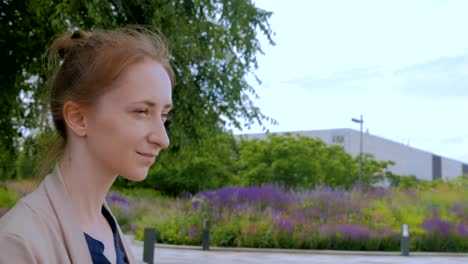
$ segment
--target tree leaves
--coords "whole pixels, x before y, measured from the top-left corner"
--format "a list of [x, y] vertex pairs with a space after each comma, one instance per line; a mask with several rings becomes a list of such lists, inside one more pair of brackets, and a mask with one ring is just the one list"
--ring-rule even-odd
[[[90, 30], [98, 28], [110, 29], [130, 24], [142, 24], [157, 27], [167, 37], [173, 52], [173, 63], [178, 81], [173, 94], [174, 108], [171, 124], [168, 128], [173, 144], [173, 150], [205, 137], [214, 135], [223, 129], [226, 120], [238, 128], [254, 122], [261, 122], [266, 118], [250, 99], [256, 93], [244, 77], [257, 67], [256, 55], [262, 51], [256, 34], [263, 34], [274, 44], [271, 38], [272, 31], [268, 22], [271, 13], [257, 8], [251, 1], [239, 0], [158, 0], [98, 0], [76, 1], [43, 0], [31, 1], [0, 1], [0, 59], [3, 65], [0, 77], [0, 137], [3, 150], [14, 156], [22, 136], [18, 131], [30, 131], [44, 126], [46, 116], [42, 115], [45, 105], [47, 75], [43, 62], [43, 55], [51, 38], [58, 34], [80, 28]], [[31, 91], [34, 103], [25, 106], [19, 93]], [[36, 81], [28, 82], [32, 78]], [[30, 114], [26, 114], [27, 108]]]
[[[268, 134], [267, 139], [257, 140], [249, 140], [241, 139], [239, 146], [239, 176], [243, 185], [260, 185], [273, 183], [292, 188], [299, 188], [312, 189], [318, 186], [343, 187], [349, 188], [357, 183], [358, 175], [359, 157], [354, 158], [350, 155], [340, 146], [327, 146], [322, 140], [301, 136]], [[372, 155], [366, 153], [363, 164], [364, 170], [363, 184], [368, 186], [380, 179], [372, 176], [377, 172], [385, 171], [395, 162], [389, 161], [375, 161]]]

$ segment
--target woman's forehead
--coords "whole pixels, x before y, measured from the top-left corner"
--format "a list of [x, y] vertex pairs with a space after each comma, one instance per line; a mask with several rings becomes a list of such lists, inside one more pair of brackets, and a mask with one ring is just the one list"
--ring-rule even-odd
[[130, 65], [114, 83], [114, 87], [111, 88], [109, 92], [109, 97], [130, 103], [140, 102], [161, 107], [166, 107], [172, 104], [172, 97], [171, 82], [168, 74], [161, 64], [155, 61], [145, 61], [132, 65]]

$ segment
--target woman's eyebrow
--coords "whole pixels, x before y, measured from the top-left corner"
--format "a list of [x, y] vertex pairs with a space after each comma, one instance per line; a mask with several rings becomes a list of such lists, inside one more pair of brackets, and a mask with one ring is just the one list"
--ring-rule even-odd
[[[134, 102], [134, 104], [141, 103], [145, 104], [150, 107], [154, 107], [156, 104], [155, 102], [147, 100], [142, 100], [144, 101], [140, 101]], [[165, 104], [163, 108], [166, 109], [171, 109], [173, 105], [170, 103], [166, 104]]]

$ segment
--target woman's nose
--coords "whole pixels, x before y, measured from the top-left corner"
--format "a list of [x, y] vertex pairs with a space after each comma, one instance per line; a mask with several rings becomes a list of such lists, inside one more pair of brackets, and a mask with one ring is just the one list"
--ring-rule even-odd
[[150, 143], [158, 145], [161, 149], [167, 148], [169, 145], [170, 141], [165, 128], [164, 123], [160, 122], [158, 122], [158, 124], [154, 126], [150, 134], [148, 139]]

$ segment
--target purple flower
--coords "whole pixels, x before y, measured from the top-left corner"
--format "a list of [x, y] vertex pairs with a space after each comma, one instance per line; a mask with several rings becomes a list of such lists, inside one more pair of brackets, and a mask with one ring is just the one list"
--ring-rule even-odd
[[452, 204], [451, 211], [458, 217], [464, 219], [468, 218], [466, 212], [468, 212], [468, 205], [464, 203], [460, 202], [459, 202]]
[[369, 232], [368, 228], [362, 225], [356, 224], [339, 224], [338, 226], [337, 224], [337, 229], [341, 235], [341, 237], [345, 239], [356, 240], [364, 240], [368, 238], [369, 236]]
[[219, 189], [215, 191], [204, 191], [196, 195], [196, 197], [205, 197], [211, 207], [223, 207], [233, 209], [240, 204], [255, 204], [263, 208], [267, 206], [284, 209], [287, 208], [289, 201], [289, 196], [278, 187], [272, 186], [253, 186], [248, 188], [236, 187], [227, 187]]
[[468, 237], [468, 226], [464, 224], [459, 224], [457, 227], [457, 232], [460, 236], [464, 237]]
[[128, 207], [130, 204], [130, 202], [119, 194], [117, 193], [111, 193], [113, 194], [108, 194], [106, 197], [106, 201], [109, 203], [113, 203], [118, 205], [122, 208], [128, 208]]
[[188, 236], [193, 239], [194, 238], [199, 234], [199, 228], [195, 226], [193, 226], [189, 228], [188, 231]]
[[293, 230], [293, 224], [282, 214], [277, 214], [279, 215], [275, 216], [276, 223], [276, 227], [281, 231], [286, 231], [286, 232], [291, 234]]
[[320, 219], [322, 219], [324, 222], [326, 220], [328, 215], [326, 211], [322, 211], [319, 213]]
[[399, 233], [398, 233], [394, 231], [390, 228], [389, 227], [385, 227], [378, 230], [377, 235], [377, 237], [384, 238], [398, 238], [400, 236]]
[[[320, 237], [325, 238], [330, 238], [336, 236], [340, 237], [343, 240], [365, 240], [371, 237], [371, 233], [369, 229], [363, 225], [355, 224], [336, 224], [338, 225], [330, 224], [325, 224], [320, 227], [318, 233]], [[376, 232], [372, 232], [373, 237], [377, 236]]]
[[436, 233], [445, 236], [451, 235], [450, 234], [452, 230], [452, 227], [450, 223], [446, 221], [444, 221], [436, 217], [433, 217], [429, 219], [424, 220], [423, 227], [427, 233], [432, 234]]
[[311, 216], [310, 215], [310, 210], [304, 210], [300, 208], [293, 208], [290, 212], [290, 219], [293, 219], [295, 223], [307, 226], [309, 222], [310, 223]]
[[438, 217], [439, 215], [439, 209], [436, 205], [432, 204], [431, 204], [427, 206], [426, 209], [427, 211], [432, 212], [432, 216], [434, 217]]
[[368, 191], [369, 195], [374, 198], [380, 198], [384, 197], [388, 195], [388, 190], [384, 188], [378, 187], [374, 188], [373, 188]]
[[319, 236], [323, 238], [329, 238], [335, 235], [336, 233], [335, 227], [333, 225], [329, 224], [325, 224], [321, 226], [320, 225], [319, 232]]
[[191, 203], [191, 207], [193, 211], [197, 211], [201, 205], [202, 207], [203, 205], [204, 204], [200, 201], [194, 201]]

